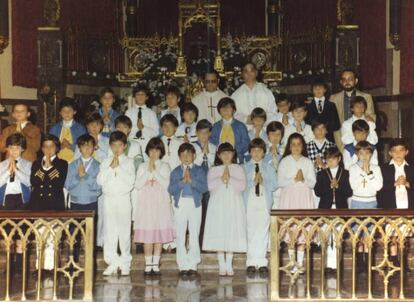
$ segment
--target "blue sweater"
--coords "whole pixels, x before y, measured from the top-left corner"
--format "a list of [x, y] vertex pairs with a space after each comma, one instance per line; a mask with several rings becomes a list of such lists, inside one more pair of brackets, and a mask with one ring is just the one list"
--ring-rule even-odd
[[[192, 196], [196, 207], [200, 207], [203, 194], [208, 191], [207, 180], [207, 175], [204, 169], [201, 167], [193, 164], [192, 168], [190, 168], [191, 184], [190, 182]], [[170, 175], [170, 182], [168, 187], [168, 191], [173, 197], [174, 201], [174, 205], [177, 209], [179, 206], [179, 201], [185, 186], [187, 185], [182, 180], [184, 172], [182, 164], [173, 170]]]
[[[245, 154], [248, 150], [249, 144], [250, 144], [250, 140], [247, 128], [245, 124], [233, 118], [231, 125], [234, 133], [235, 139], [235, 147], [237, 154], [239, 163], [243, 163]], [[223, 126], [223, 120], [217, 122], [213, 125], [210, 140], [211, 143], [219, 147], [220, 143], [220, 137]]]
[[100, 165], [98, 161], [92, 158], [92, 162], [90, 163], [85, 175], [86, 176], [80, 177], [78, 171], [80, 165], [82, 160], [81, 158], [78, 158], [69, 164], [67, 177], [65, 183], [65, 187], [68, 191], [72, 202], [80, 204], [87, 204], [97, 202], [98, 198], [101, 194], [101, 187], [97, 183], [97, 176], [100, 169]]
[[[85, 127], [81, 124], [73, 120], [73, 122], [71, 128], [71, 132], [73, 140], [73, 142], [71, 146], [72, 151], [75, 151], [77, 140], [81, 135], [86, 134], [87, 134], [87, 131]], [[49, 133], [55, 136], [59, 139], [60, 139], [60, 135], [62, 130], [62, 121], [61, 121], [53, 125], [49, 131]]]
[[[106, 132], [102, 131], [102, 135], [109, 138], [110, 134], [114, 131], [115, 131], [115, 119], [120, 116], [120, 113], [112, 109], [111, 109], [109, 113], [109, 119], [110, 119], [108, 123], [109, 128], [109, 132]], [[99, 108], [98, 112], [103, 118], [103, 112], [102, 108]]]
[[[268, 210], [272, 209], [273, 201], [273, 193], [277, 188], [277, 177], [275, 169], [270, 165], [263, 161], [259, 165], [259, 170], [262, 175], [263, 181], [262, 187], [263, 187], [267, 205]], [[249, 201], [250, 191], [255, 189], [254, 177], [255, 175], [255, 163], [251, 160], [244, 165], [244, 167], [246, 174], [247, 183], [247, 187], [243, 194], [244, 194], [244, 199], [246, 207]]]

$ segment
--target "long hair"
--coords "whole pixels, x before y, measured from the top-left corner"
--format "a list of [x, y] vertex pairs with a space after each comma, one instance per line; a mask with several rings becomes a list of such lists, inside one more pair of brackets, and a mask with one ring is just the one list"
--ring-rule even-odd
[[287, 157], [287, 156], [291, 155], [291, 144], [293, 140], [297, 139], [301, 141], [302, 145], [302, 156], [307, 157], [307, 154], [306, 143], [302, 135], [298, 133], [294, 133], [290, 135], [287, 142], [284, 154], [283, 153], [283, 158]]
[[225, 143], [220, 144], [217, 150], [214, 162], [214, 165], [217, 166], [223, 165], [223, 163], [221, 159], [219, 158], [220, 154], [224, 152], [229, 151], [233, 152], [234, 154], [233, 153], [232, 163], [237, 163], [237, 153], [234, 147], [229, 143], [225, 142]]

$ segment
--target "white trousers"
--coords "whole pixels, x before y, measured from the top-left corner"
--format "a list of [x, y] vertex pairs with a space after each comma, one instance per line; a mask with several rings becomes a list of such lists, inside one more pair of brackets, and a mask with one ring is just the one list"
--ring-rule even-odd
[[263, 267], [267, 267], [268, 261], [266, 257], [267, 253], [269, 238], [270, 216], [269, 211], [267, 208], [265, 197], [263, 196], [256, 197], [252, 191], [247, 204], [247, 238], [248, 242], [247, 251], [247, 259], [246, 266]]
[[[197, 264], [201, 261], [199, 241], [199, 234], [200, 232], [202, 209], [200, 205], [197, 209], [192, 198], [180, 198], [178, 208], [174, 207], [176, 234], [176, 241], [177, 249], [176, 247], [177, 263], [180, 270], [197, 270]], [[189, 235], [188, 250], [186, 244], [186, 236], [187, 230], [188, 229]]]
[[[105, 222], [104, 227], [104, 259], [107, 264], [113, 266], [123, 269], [130, 269], [130, 266], [132, 258], [130, 250], [131, 246], [131, 214], [132, 210], [131, 203], [130, 194], [120, 195], [111, 195], [105, 194], [103, 202], [103, 216]], [[117, 249], [118, 243], [121, 253], [119, 256]]]
[[98, 202], [97, 217], [98, 215], [96, 226], [97, 230], [96, 231], [96, 237], [97, 235], [96, 241], [96, 245], [101, 247], [103, 246], [104, 238], [104, 214], [103, 216], [104, 208], [103, 204], [104, 202], [104, 196], [103, 194], [98, 198]]

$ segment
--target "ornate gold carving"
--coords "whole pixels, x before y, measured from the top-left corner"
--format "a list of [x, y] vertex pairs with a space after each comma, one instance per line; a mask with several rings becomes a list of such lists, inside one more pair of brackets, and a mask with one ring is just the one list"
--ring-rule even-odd
[[187, 68], [184, 56], [178, 56], [177, 60], [176, 71], [176, 76], [186, 76], [187, 74]]
[[354, 8], [353, 1], [351, 0], [337, 0], [337, 19], [339, 23], [343, 25], [352, 24], [353, 17], [354, 13]]
[[59, 20], [60, 20], [61, 12], [60, 1], [58, 0], [45, 0], [43, 6], [43, 16], [47, 27], [56, 27]]
[[7, 36], [0, 36], [0, 54], [2, 54], [9, 44], [9, 37]]

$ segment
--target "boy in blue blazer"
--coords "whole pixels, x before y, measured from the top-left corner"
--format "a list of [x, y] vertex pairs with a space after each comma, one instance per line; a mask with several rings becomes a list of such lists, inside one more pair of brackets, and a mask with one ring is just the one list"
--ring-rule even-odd
[[222, 119], [214, 124], [212, 130], [210, 141], [214, 145], [218, 146], [222, 143], [227, 142], [231, 144], [235, 147], [237, 154], [238, 159], [238, 163], [244, 163], [244, 156], [248, 149], [250, 141], [248, 132], [247, 128], [245, 124], [235, 119], [234, 115], [236, 111], [236, 106], [234, 100], [228, 97], [225, 97], [220, 100], [217, 106], [217, 109]]
[[60, 142], [60, 150], [58, 154], [58, 157], [70, 163], [74, 159], [75, 155], [76, 142], [80, 136], [87, 133], [85, 127], [73, 119], [76, 112], [76, 106], [75, 101], [71, 98], [64, 98], [60, 103], [59, 110], [62, 120], [51, 127], [49, 134], [51, 134], [58, 138]]
[[[208, 191], [206, 170], [201, 167], [194, 164], [196, 153], [194, 146], [189, 143], [183, 143], [178, 150], [179, 157], [182, 164], [174, 169], [171, 173], [168, 191], [173, 196], [176, 231], [177, 261], [181, 276], [192, 275], [197, 275], [197, 264], [201, 261], [199, 241], [199, 234], [200, 230], [202, 209], [201, 204], [203, 194]], [[186, 246], [186, 238], [187, 228], [189, 233], [189, 247], [188, 252]]]
[[254, 274], [257, 268], [261, 274], [268, 274], [268, 261], [266, 257], [269, 239], [270, 213], [273, 203], [273, 193], [277, 188], [277, 179], [275, 169], [263, 160], [266, 153], [266, 143], [260, 138], [254, 138], [249, 145], [249, 152], [252, 159], [244, 165], [247, 182], [247, 187], [244, 193], [244, 199], [246, 204], [247, 218], [247, 238], [248, 242], [247, 249], [247, 274]]
[[[97, 177], [100, 165], [98, 161], [92, 157], [95, 149], [96, 143], [95, 139], [90, 134], [85, 134], [78, 138], [77, 144], [81, 156], [69, 164], [67, 177], [65, 183], [65, 187], [69, 195], [70, 205], [70, 209], [75, 211], [84, 210], [91, 210], [95, 212], [95, 223], [97, 220], [98, 198], [101, 194], [101, 188], [97, 183]], [[76, 243], [74, 249], [74, 259], [77, 263], [79, 254], [79, 243]]]

